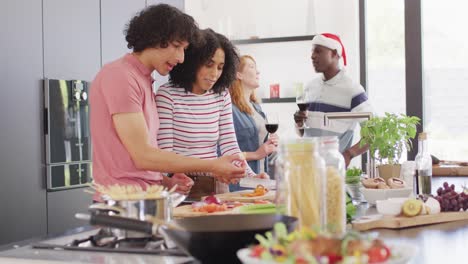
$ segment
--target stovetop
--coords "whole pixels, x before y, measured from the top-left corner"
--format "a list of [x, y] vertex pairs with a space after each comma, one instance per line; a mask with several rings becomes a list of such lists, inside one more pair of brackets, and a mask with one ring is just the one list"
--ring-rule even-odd
[[169, 250], [165, 249], [159, 250], [159, 248], [152, 250], [142, 248], [130, 250], [119, 247], [118, 249], [110, 250], [105, 248], [95, 249], [85, 249], [87, 244], [83, 245], [78, 250], [77, 246], [73, 246], [72, 242], [76, 240], [82, 240], [99, 233], [99, 229], [91, 226], [85, 226], [70, 230], [65, 233], [58, 235], [52, 235], [48, 237], [39, 237], [17, 242], [11, 244], [0, 246], [0, 263], [6, 263], [31, 264], [36, 263], [40, 264], [49, 263], [60, 263], [67, 264], [71, 262], [75, 263], [98, 264], [106, 263], [121, 264], [135, 263], [144, 264], [156, 263], [161, 264], [201, 264], [192, 257], [176, 253], [176, 249]]
[[87, 232], [77, 237], [76, 236], [67, 241], [61, 240], [51, 240], [32, 244], [31, 246], [36, 249], [47, 249], [83, 251], [123, 253], [150, 254], [165, 256], [188, 256], [176, 247], [169, 247], [168, 245], [162, 236], [139, 237], [127, 238], [116, 237], [106, 229], [99, 229], [91, 232]]

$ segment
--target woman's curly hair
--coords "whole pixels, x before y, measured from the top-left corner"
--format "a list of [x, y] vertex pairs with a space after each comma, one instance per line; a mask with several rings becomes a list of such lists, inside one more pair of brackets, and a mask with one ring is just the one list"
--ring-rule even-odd
[[225, 62], [221, 76], [214, 85], [212, 89], [215, 93], [221, 93], [228, 87], [229, 87], [236, 78], [236, 71], [239, 60], [239, 55], [234, 45], [224, 36], [215, 32], [211, 29], [206, 29], [201, 31], [201, 40], [199, 44], [190, 46], [185, 53], [185, 59], [183, 63], [175, 66], [169, 74], [170, 76], [169, 80], [172, 85], [184, 88], [187, 92], [191, 92], [196, 81], [196, 76], [199, 69], [210, 61], [218, 48], [223, 50], [225, 54]]
[[171, 41], [185, 41], [192, 43], [198, 41], [199, 30], [198, 26], [192, 17], [184, 13], [176, 8], [166, 4], [158, 4], [143, 9], [139, 14], [132, 18], [126, 26], [124, 33], [126, 35], [127, 47], [135, 52], [140, 52], [147, 48], [152, 48], [157, 47], [166, 48]]

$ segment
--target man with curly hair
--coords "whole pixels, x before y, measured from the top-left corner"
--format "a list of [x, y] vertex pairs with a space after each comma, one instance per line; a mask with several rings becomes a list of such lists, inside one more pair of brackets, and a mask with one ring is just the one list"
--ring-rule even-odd
[[[218, 148], [221, 155], [232, 155], [240, 152], [233, 125], [231, 99], [227, 89], [236, 78], [236, 69], [239, 61], [239, 57], [233, 44], [224, 36], [206, 28], [202, 33], [202, 43], [198, 45], [193, 45], [188, 48], [185, 61], [174, 68], [170, 73], [170, 82], [160, 87], [157, 92], [156, 97], [158, 111], [161, 121], [161, 125], [158, 135], [158, 141], [160, 148], [178, 153], [183, 155], [212, 160], [218, 157]], [[211, 194], [214, 190], [218, 193], [228, 192], [228, 185], [219, 182], [215, 185], [214, 181], [210, 181], [209, 175], [194, 176], [195, 185], [190, 197], [195, 198]], [[247, 165], [247, 174], [252, 177], [257, 175]], [[269, 177], [265, 173], [258, 177]]]
[[[209, 161], [186, 157], [158, 148], [157, 135], [159, 120], [152, 85], [151, 72], [155, 70], [162, 75], [166, 75], [178, 64], [183, 62], [185, 49], [198, 38], [199, 29], [192, 17], [169, 5], [162, 4], [148, 7], [132, 18], [125, 31], [128, 47], [134, 51], [106, 65], [102, 68], [93, 81], [90, 94], [90, 121], [93, 150], [93, 178], [98, 185], [139, 185], [145, 188], [149, 185], [161, 184], [170, 188], [176, 184], [180, 193], [188, 193], [194, 182], [183, 173], [188, 172], [210, 172], [220, 180], [225, 182], [242, 177], [246, 169], [232, 164], [240, 156], [229, 156]], [[171, 179], [160, 172], [170, 172], [175, 173]]]

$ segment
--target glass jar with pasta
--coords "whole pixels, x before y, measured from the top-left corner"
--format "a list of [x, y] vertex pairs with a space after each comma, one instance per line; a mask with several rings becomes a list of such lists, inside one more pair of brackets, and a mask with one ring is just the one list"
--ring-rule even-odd
[[326, 228], [332, 233], [339, 235], [344, 234], [346, 227], [346, 204], [345, 181], [345, 175], [346, 171], [344, 158], [339, 151], [339, 141], [336, 136], [320, 137], [320, 154], [324, 159], [326, 166], [326, 186], [327, 191], [326, 193], [327, 223]]
[[275, 175], [277, 183], [277, 207], [280, 213], [293, 216], [298, 217], [300, 227], [319, 228], [323, 228], [326, 222], [326, 203], [324, 197], [326, 197], [326, 188], [324, 179], [325, 171], [325, 164], [318, 152], [319, 144], [317, 138], [302, 138], [298, 139], [292, 139], [281, 143], [280, 146], [279, 156], [276, 162]]

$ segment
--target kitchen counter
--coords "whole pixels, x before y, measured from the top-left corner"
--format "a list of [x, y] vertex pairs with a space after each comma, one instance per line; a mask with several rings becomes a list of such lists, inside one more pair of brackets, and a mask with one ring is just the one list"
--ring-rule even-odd
[[[413, 264], [468, 263], [466, 252], [468, 248], [468, 220], [460, 221], [422, 226], [410, 228], [398, 229], [375, 229], [367, 232], [378, 232], [380, 237], [387, 241], [396, 242], [406, 242], [419, 246], [419, 251], [413, 260], [409, 263]], [[433, 192], [446, 181], [450, 184], [455, 184], [457, 191], [461, 191], [461, 186], [468, 183], [468, 177], [433, 177], [432, 182], [432, 188]], [[363, 204], [359, 209], [357, 214], [377, 214], [375, 207], [368, 208], [368, 204]]]
[[[458, 263], [466, 263], [466, 250], [468, 247], [468, 220], [449, 223], [396, 230], [378, 229], [370, 232], [378, 232], [380, 237], [387, 241], [412, 243], [418, 246], [419, 250], [417, 254], [410, 263], [413, 264]], [[193, 263], [193, 259], [186, 257], [168, 257], [138, 254], [105, 253], [95, 252], [88, 252], [61, 250], [51, 250], [33, 249], [30, 245], [26, 245], [0, 252], [0, 263], [9, 263], [16, 264], [31, 263], [35, 264], [50, 263], [111, 263], [116, 264], [137, 263], [141, 264], [146, 263], [178, 264], [181, 263]], [[61, 242], [70, 241], [75, 235], [69, 235], [46, 241], [50, 242]], [[372, 213], [375, 208], [371, 208], [367, 210]]]
[[[468, 221], [462, 221], [397, 230], [383, 229], [373, 230], [369, 232], [378, 232], [380, 237], [387, 241], [412, 243], [418, 246], [419, 250], [415, 258], [410, 262], [411, 264], [454, 263], [466, 263], [466, 250], [468, 247]], [[33, 263], [39, 264], [46, 263], [111, 263], [116, 264], [137, 263], [141, 264], [146, 263], [179, 264], [180, 263], [194, 263], [193, 258], [183, 257], [174, 257], [134, 254], [111, 253], [89, 252], [61, 250], [52, 250], [34, 249], [29, 245], [35, 241], [27, 241], [27, 245], [9, 249], [0, 252], [0, 263], [10, 263], [14, 264]], [[81, 237], [90, 231], [86, 231], [73, 235], [68, 235], [43, 241], [54, 243], [61, 243], [70, 241], [79, 235]], [[368, 208], [364, 205], [362, 209], [364, 213], [375, 213], [375, 207]]]
[[[187, 257], [173, 257], [142, 254], [111, 253], [105, 252], [92, 252], [61, 250], [56, 250], [34, 249], [30, 245], [37, 242], [46, 242], [50, 243], [61, 244], [69, 242], [76, 238], [87, 236], [96, 231], [88, 227], [75, 230], [69, 234], [44, 240], [38, 239], [23, 242], [16, 246], [0, 247], [0, 263], [10, 263], [14, 264], [33, 263], [39, 264], [46, 263], [111, 263], [116, 264], [137, 263], [141, 264], [150, 263], [175, 264], [184, 263], [197, 263], [193, 258]], [[395, 230], [387, 229], [377, 229], [365, 232], [368, 233], [378, 233], [380, 238], [393, 243], [404, 242], [416, 245], [420, 248], [410, 263], [412, 264], [467, 263], [466, 251], [468, 248], [468, 220], [462, 221]], [[376, 207], [370, 207], [366, 204], [362, 204], [358, 209], [358, 214], [376, 214]]]
[[385, 229], [376, 229], [369, 232], [379, 232], [379, 237], [387, 241], [396, 242], [401, 242], [410, 243], [418, 246], [419, 250], [414, 258], [408, 263], [415, 264], [465, 263], [467, 263], [466, 251], [468, 248], [468, 220], [445, 223], [397, 230]]
[[0, 263], [24, 264], [29, 263], [33, 264], [52, 263], [92, 263], [101, 264], [105, 263], [120, 264], [137, 263], [141, 264], [150, 263], [172, 264], [193, 263], [197, 263], [192, 257], [161, 256], [146, 254], [116, 253], [61, 250], [38, 249], [32, 248], [32, 244], [39, 242], [46, 242], [52, 244], [63, 244], [71, 242], [73, 239], [86, 237], [97, 232], [89, 227], [74, 229], [69, 234], [48, 239], [34, 239], [7, 246], [0, 247]]

